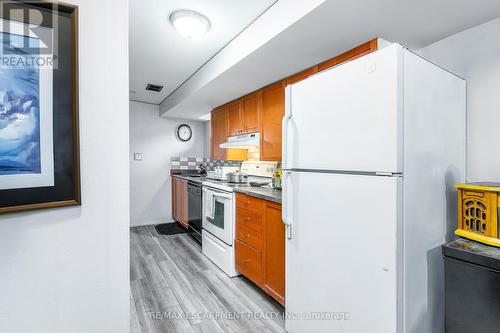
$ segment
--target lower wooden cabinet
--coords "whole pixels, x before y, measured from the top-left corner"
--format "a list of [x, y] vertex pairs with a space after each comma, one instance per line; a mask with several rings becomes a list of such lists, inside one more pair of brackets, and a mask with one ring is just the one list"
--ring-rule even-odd
[[243, 275], [260, 287], [269, 295], [284, 306], [285, 300], [285, 228], [281, 219], [281, 205], [276, 203], [237, 193], [236, 198], [236, 230], [235, 251], [236, 269]]
[[262, 255], [261, 251], [257, 250], [250, 246], [239, 240], [235, 240], [235, 250], [236, 254], [235, 258], [236, 262], [236, 268], [241, 274], [245, 276], [256, 284], [262, 286], [263, 271], [262, 270]]
[[188, 183], [187, 180], [172, 177], [172, 218], [178, 222], [186, 228], [188, 228], [188, 196], [187, 187]]
[[251, 228], [243, 223], [239, 223], [238, 227], [236, 230], [236, 238], [239, 239], [260, 252], [262, 249], [262, 242], [263, 244], [262, 236], [262, 232], [261, 230], [257, 231], [256, 230]]
[[178, 213], [177, 196], [177, 178], [172, 177], [172, 187], [171, 194], [172, 202], [171, 209], [172, 219], [176, 221], [178, 220], [178, 216], [179, 212]]
[[263, 261], [264, 265], [264, 290], [279, 302], [284, 305], [285, 285], [285, 226], [282, 222], [282, 212], [281, 205], [271, 202], [266, 202], [266, 207], [264, 221], [265, 221], [264, 242], [264, 248], [265, 248]]

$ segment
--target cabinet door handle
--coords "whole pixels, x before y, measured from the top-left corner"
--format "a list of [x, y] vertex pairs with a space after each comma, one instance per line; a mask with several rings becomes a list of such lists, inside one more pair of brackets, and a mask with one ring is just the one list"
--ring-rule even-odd
[[251, 220], [251, 218], [247, 217], [248, 218], [244, 218], [245, 223], [246, 222]]

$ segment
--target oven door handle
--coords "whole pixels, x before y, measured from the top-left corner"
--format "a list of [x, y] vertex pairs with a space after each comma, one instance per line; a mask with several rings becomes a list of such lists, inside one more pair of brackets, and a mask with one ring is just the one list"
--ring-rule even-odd
[[213, 193], [214, 198], [215, 197], [219, 197], [227, 199], [232, 199], [232, 196], [230, 195], [223, 194], [217, 193]]
[[203, 192], [207, 193], [211, 193], [214, 197], [219, 197], [227, 199], [232, 199], [232, 196], [230, 194], [226, 194], [206, 189], [203, 189]]

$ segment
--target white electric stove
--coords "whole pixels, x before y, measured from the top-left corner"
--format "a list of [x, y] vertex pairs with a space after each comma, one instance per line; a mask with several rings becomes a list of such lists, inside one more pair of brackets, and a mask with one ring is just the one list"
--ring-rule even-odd
[[[235, 267], [234, 241], [235, 235], [235, 208], [236, 202], [234, 189], [240, 187], [246, 187], [251, 186], [247, 183], [230, 183], [226, 181], [208, 180], [202, 183], [203, 188], [202, 239], [202, 252], [229, 276], [232, 277], [239, 275]], [[249, 181], [256, 179], [270, 178], [276, 166], [276, 162], [243, 162], [241, 171], [249, 175]]]

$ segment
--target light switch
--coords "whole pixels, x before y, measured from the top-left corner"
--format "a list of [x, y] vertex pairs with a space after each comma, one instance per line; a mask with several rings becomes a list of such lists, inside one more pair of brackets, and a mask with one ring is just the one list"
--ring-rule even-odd
[[142, 158], [142, 153], [134, 153], [134, 160], [137, 161], [142, 161], [143, 157]]

